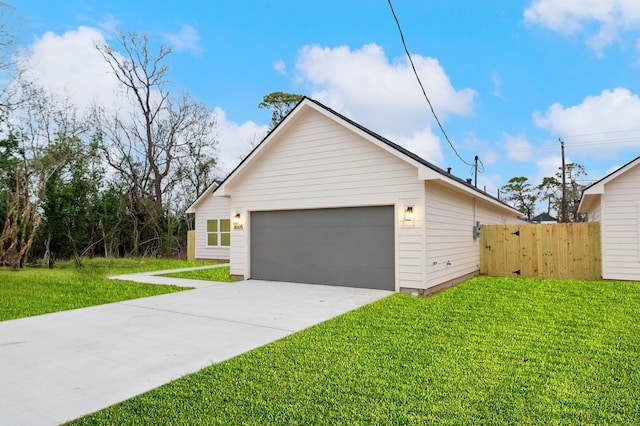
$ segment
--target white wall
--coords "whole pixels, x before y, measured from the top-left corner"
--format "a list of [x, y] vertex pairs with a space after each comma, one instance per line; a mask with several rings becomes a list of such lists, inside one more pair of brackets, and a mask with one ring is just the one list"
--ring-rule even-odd
[[425, 181], [427, 226], [426, 231], [426, 276], [425, 289], [470, 274], [478, 272], [480, 268], [480, 255], [479, 238], [474, 239], [472, 230], [477, 220], [482, 224], [512, 224], [519, 223], [516, 213], [511, 216], [505, 215], [504, 211], [489, 203], [475, 198], [470, 195], [456, 190], [438, 181]]
[[230, 247], [207, 247], [207, 220], [218, 219], [231, 219], [230, 206], [230, 202], [228, 198], [220, 197], [215, 197], [208, 195], [194, 208], [195, 212], [195, 259], [226, 260], [230, 259]]
[[601, 218], [602, 264], [603, 278], [610, 279], [633, 280], [640, 280], [640, 165], [628, 170], [605, 185], [605, 189], [601, 199]]
[[[424, 268], [421, 257], [424, 249], [424, 194], [422, 182], [418, 180], [417, 169], [354, 132], [313, 109], [299, 110], [293, 123], [271, 139], [267, 146], [254, 157], [249, 168], [240, 171], [226, 191], [231, 195], [231, 211], [241, 213], [243, 229], [232, 229], [231, 274], [251, 277], [249, 266], [249, 253], [250, 211], [295, 209], [332, 208], [377, 205], [396, 205], [396, 287], [419, 287], [424, 281]], [[405, 205], [413, 205], [416, 219], [411, 225], [404, 222], [403, 215]]]

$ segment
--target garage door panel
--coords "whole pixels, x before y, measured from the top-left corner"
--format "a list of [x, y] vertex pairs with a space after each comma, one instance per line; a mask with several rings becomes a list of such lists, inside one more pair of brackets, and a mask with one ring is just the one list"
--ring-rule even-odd
[[263, 212], [253, 212], [251, 218], [251, 278], [261, 279], [388, 289], [393, 290], [395, 286], [393, 206]]

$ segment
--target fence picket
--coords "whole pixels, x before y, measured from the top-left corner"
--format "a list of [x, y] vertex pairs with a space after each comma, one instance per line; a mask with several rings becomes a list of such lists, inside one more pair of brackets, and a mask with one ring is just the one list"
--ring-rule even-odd
[[480, 273], [484, 275], [497, 276], [516, 276], [575, 279], [601, 279], [600, 227], [598, 222], [581, 223], [513, 225], [481, 225], [480, 248], [481, 252]]

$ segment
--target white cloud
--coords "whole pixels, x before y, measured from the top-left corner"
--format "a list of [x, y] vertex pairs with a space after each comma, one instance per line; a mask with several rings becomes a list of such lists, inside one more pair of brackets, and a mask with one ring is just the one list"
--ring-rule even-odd
[[119, 21], [114, 15], [108, 14], [100, 20], [96, 22], [96, 26], [101, 30], [101, 32], [107, 36], [107, 39], [111, 35], [117, 34], [120, 27], [121, 26]]
[[113, 105], [117, 104], [119, 85], [109, 66], [95, 47], [95, 43], [104, 44], [104, 36], [96, 29], [82, 26], [77, 29], [68, 31], [61, 35], [50, 32], [46, 32], [42, 37], [35, 40], [33, 44], [20, 52], [17, 59], [26, 71], [26, 78], [38, 84], [44, 89], [50, 92], [69, 99], [82, 110], [88, 109], [93, 101], [106, 105]]
[[186, 52], [197, 56], [202, 54], [203, 49], [200, 43], [200, 36], [197, 31], [193, 26], [185, 24], [181, 28], [177, 33], [166, 33], [165, 37], [170, 46], [177, 52]]
[[480, 159], [484, 165], [488, 166], [497, 163], [500, 159], [501, 158], [499, 153], [493, 150], [488, 150], [482, 154], [482, 156]]
[[[560, 155], [550, 155], [544, 157], [538, 158], [535, 162], [537, 168], [537, 174], [533, 177], [532, 184], [535, 185], [541, 183], [544, 177], [550, 177], [554, 176], [558, 173], [561, 168], [562, 163], [562, 159]], [[571, 163], [571, 159], [569, 157], [565, 157], [566, 164]]]
[[489, 194], [493, 196], [497, 197], [498, 192], [498, 188], [499, 188], [503, 185], [502, 181], [503, 181], [501, 176], [496, 174], [492, 175], [487, 175], [483, 174], [478, 176], [478, 188], [485, 190]]
[[503, 145], [509, 159], [516, 161], [527, 161], [531, 159], [532, 155], [532, 145], [528, 140], [521, 136], [516, 137], [509, 134], [505, 132], [503, 133], [504, 141], [504, 145]]
[[553, 134], [563, 137], [567, 145], [572, 145], [576, 148], [575, 152], [585, 155], [594, 155], [612, 157], [619, 151], [633, 149], [637, 151], [640, 147], [640, 133], [638, 121], [640, 114], [640, 97], [623, 88], [617, 88], [612, 91], [604, 90], [600, 95], [586, 97], [580, 104], [565, 108], [559, 103], [555, 103], [543, 114], [537, 111], [533, 115], [534, 123], [538, 126], [546, 129]]
[[431, 129], [426, 129], [407, 135], [405, 134], [396, 136], [392, 135], [388, 135], [388, 139], [426, 160], [435, 164], [442, 164], [444, 161], [444, 156], [442, 151], [440, 138], [432, 133]]
[[[381, 134], [411, 150], [416, 149], [421, 154], [435, 163], [441, 162], [443, 157], [439, 138], [433, 134], [434, 120], [409, 63], [404, 57], [389, 60], [380, 46], [372, 43], [353, 50], [347, 46], [334, 47], [306, 46], [299, 51], [295, 68], [299, 82], [310, 87], [311, 96], [376, 132]], [[413, 60], [428, 95], [439, 118], [443, 121], [450, 116], [470, 116], [473, 112], [473, 103], [476, 92], [468, 88], [456, 90], [444, 70], [436, 59], [415, 54]]]
[[505, 99], [503, 98], [502, 89], [502, 79], [500, 74], [494, 71], [491, 75], [491, 79], [493, 84], [493, 89], [491, 93], [496, 97], [500, 99]]
[[[117, 108], [121, 110], [129, 107], [117, 80], [106, 62], [94, 46], [105, 41], [103, 36], [96, 28], [80, 27], [76, 30], [70, 30], [61, 35], [49, 31], [20, 53], [20, 60], [27, 70], [27, 77], [47, 91], [66, 97], [83, 112], [95, 102], [108, 108]], [[251, 149], [251, 142], [259, 142], [269, 129], [266, 125], [259, 125], [251, 121], [239, 124], [227, 119], [224, 111], [216, 107], [215, 112], [218, 125], [219, 143], [218, 149], [220, 170], [224, 173], [230, 172]]]
[[617, 41], [622, 32], [640, 30], [640, 3], [636, 0], [535, 0], [525, 9], [524, 14], [525, 21], [532, 24], [538, 24], [560, 33], [569, 35], [584, 31], [589, 34], [587, 38], [587, 44], [599, 53], [606, 47]]
[[275, 71], [283, 75], [286, 75], [287, 73], [286, 65], [284, 61], [282, 60], [278, 60], [273, 63], [273, 67]]
[[216, 116], [218, 134], [219, 138], [218, 163], [220, 169], [225, 175], [232, 171], [251, 150], [258, 143], [264, 138], [268, 131], [268, 125], [259, 125], [252, 121], [248, 121], [240, 124], [227, 119], [225, 111], [219, 108], [215, 108], [214, 112]]

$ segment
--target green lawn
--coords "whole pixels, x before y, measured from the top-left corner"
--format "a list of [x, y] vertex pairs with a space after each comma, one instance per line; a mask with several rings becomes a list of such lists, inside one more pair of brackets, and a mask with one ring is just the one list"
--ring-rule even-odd
[[180, 272], [167, 274], [161, 276], [170, 277], [188, 279], [192, 279], [212, 281], [223, 282], [233, 282], [238, 281], [230, 278], [230, 266], [216, 268], [195, 270], [191, 271]]
[[149, 285], [110, 280], [106, 276], [120, 274], [205, 265], [211, 262], [192, 262], [170, 259], [152, 259], [142, 258], [112, 259], [96, 258], [83, 260], [83, 268], [77, 269], [73, 262], [58, 262], [53, 270], [43, 267], [29, 267], [19, 271], [0, 269], [0, 320], [6, 320], [113, 302], [184, 290], [186, 289], [172, 286]]
[[245, 424], [262, 425], [369, 424], [392, 425], [417, 424], [640, 424], [640, 283], [620, 282], [596, 282], [478, 277], [427, 299], [398, 294], [207, 369], [79, 420], [77, 424], [142, 425], [168, 424], [233, 425]]

